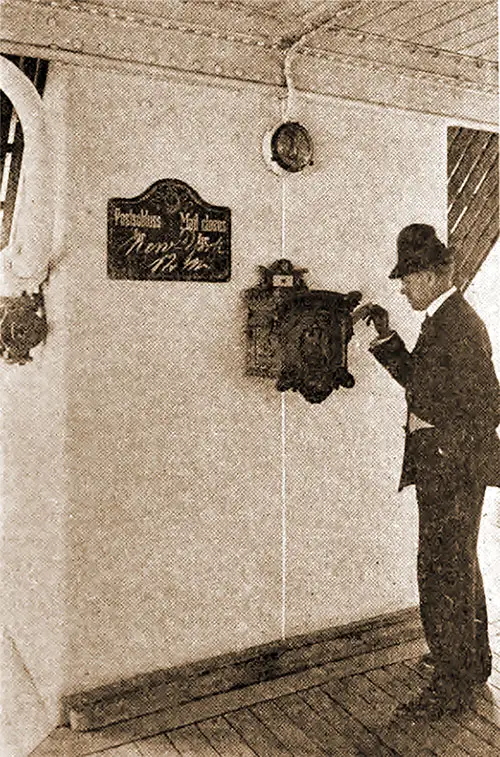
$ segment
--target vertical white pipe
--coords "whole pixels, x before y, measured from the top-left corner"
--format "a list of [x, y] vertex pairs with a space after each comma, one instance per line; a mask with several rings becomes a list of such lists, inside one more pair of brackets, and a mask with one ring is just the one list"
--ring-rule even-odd
[[21, 123], [24, 139], [22, 168], [9, 244], [2, 252], [0, 271], [1, 294], [18, 295], [22, 290], [35, 291], [46, 276], [51, 251], [54, 214], [54, 159], [51, 126], [42, 100], [35, 86], [18, 67], [4, 57], [0, 55], [0, 86], [12, 103]]

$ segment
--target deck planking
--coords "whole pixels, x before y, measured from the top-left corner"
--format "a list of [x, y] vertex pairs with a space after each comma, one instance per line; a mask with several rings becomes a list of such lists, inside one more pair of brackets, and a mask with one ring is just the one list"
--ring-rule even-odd
[[[193, 710], [194, 704], [185, 705], [189, 723], [164, 713], [156, 713], [97, 731], [83, 733], [60, 729], [34, 752], [32, 757], [194, 757], [335, 757], [483, 757], [494, 757], [500, 753], [500, 654], [494, 651], [494, 670], [489, 684], [478, 688], [470, 707], [462, 713], [432, 721], [413, 721], [399, 712], [399, 707], [419, 693], [427, 683], [432, 670], [422, 665], [419, 658], [424, 648], [414, 642], [404, 642], [345, 660], [331, 662], [271, 681], [205, 699]], [[492, 636], [500, 629], [500, 623], [493, 623]]]

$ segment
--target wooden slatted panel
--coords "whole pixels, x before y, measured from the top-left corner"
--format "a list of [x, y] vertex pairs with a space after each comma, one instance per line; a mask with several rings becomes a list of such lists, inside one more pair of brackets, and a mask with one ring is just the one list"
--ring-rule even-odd
[[473, 24], [460, 33], [456, 34], [445, 35], [440, 45], [443, 49], [447, 49], [455, 51], [462, 50], [484, 41], [492, 36], [493, 26], [490, 20], [483, 20], [477, 24]]
[[350, 739], [363, 755], [369, 755], [373, 757], [394, 757], [394, 753], [380, 741], [376, 735], [372, 733], [354, 717], [331, 699], [319, 687], [300, 693], [301, 698], [309, 704], [323, 720]]
[[473, 130], [456, 127], [449, 127], [448, 132], [448, 152], [447, 156], [448, 168], [448, 180], [453, 174], [456, 167], [473, 140]]
[[418, 42], [425, 45], [429, 45], [440, 48], [444, 40], [448, 40], [463, 33], [468, 29], [472, 28], [479, 24], [489, 21], [494, 29], [497, 17], [497, 8], [495, 0], [491, 2], [481, 3], [478, 7], [467, 3], [452, 3], [453, 10], [450, 14], [450, 20], [435, 27], [427, 32], [422, 33], [419, 37]]
[[328, 754], [340, 754], [344, 757], [359, 757], [359, 751], [352, 741], [350, 737], [344, 735], [314, 711], [299, 695], [295, 694], [276, 700], [278, 706], [312, 742], [316, 744]]
[[169, 735], [169, 739], [182, 757], [217, 757], [217, 752], [210, 744], [208, 740], [196, 725], [188, 726], [172, 731]]
[[165, 734], [138, 741], [136, 745], [139, 751], [141, 757], [179, 757], [179, 753]]
[[269, 40], [276, 40], [283, 36], [300, 37], [310, 22], [319, 14], [333, 15], [337, 8], [341, 9], [346, 3], [342, 0], [295, 0], [291, 2], [287, 0], [242, 0], [227, 2], [213, 0], [193, 2], [173, 2], [173, 0], [93, 0], [94, 3], [116, 9], [122, 9], [125, 14], [131, 13], [143, 15], [146, 11], [148, 16], [166, 20], [183, 25], [192, 25], [216, 29], [230, 33], [247, 34]]
[[[454, 2], [430, 2], [425, 2], [417, 4], [421, 7], [421, 14], [394, 27], [391, 34], [394, 38], [419, 42], [422, 35], [429, 32], [439, 29], [443, 24], [447, 24], [457, 16], [464, 12], [463, 6]], [[484, 0], [475, 0], [475, 5], [468, 4], [467, 9], [471, 10], [478, 5], [484, 3]]]
[[246, 708], [226, 715], [226, 719], [241, 736], [254, 752], [261, 757], [293, 757], [293, 753], [289, 751], [281, 741], [275, 736], [273, 732], [266, 728], [259, 718]]
[[347, 7], [338, 17], [338, 23], [342, 26], [357, 29], [377, 18], [381, 18], [387, 13], [403, 4], [402, 2], [388, 2], [385, 0], [369, 0], [369, 1], [358, 4], [351, 8]]
[[494, 167], [498, 154], [498, 135], [491, 134], [474, 140], [473, 147], [469, 152], [474, 153], [472, 159], [463, 160], [464, 165], [462, 170], [456, 172], [456, 179], [453, 183], [453, 187], [457, 191], [449, 191], [453, 200], [449, 208], [448, 219], [449, 227], [452, 233], [458, 221], [471, 199], [470, 192], [466, 191], [468, 187], [475, 188], [490, 171]]
[[425, 14], [429, 11], [429, 4], [425, 2], [416, 2], [412, 0], [409, 2], [405, 2], [390, 10], [383, 15], [363, 24], [363, 29], [380, 35], [395, 36], [393, 33], [398, 26], [406, 27], [407, 24], [411, 24], [413, 19]]
[[263, 702], [252, 707], [252, 712], [267, 729], [272, 732], [281, 743], [294, 755], [299, 755], [302, 757], [323, 757], [332, 753], [325, 750], [315, 742], [309, 738], [299, 726], [273, 702]]
[[142, 756], [137, 746], [133, 744], [129, 744], [110, 749], [103, 752], [95, 753], [94, 757], [142, 757]]
[[[7, 145], [7, 149], [4, 161], [2, 165], [2, 196], [1, 200], [2, 216], [2, 227], [1, 232], [0, 247], [4, 247], [9, 240], [21, 168], [24, 143], [22, 128], [13, 109], [11, 118], [16, 118], [13, 142]], [[9, 122], [5, 127], [11, 127]]]
[[465, 289], [476, 273], [491, 249], [499, 233], [499, 177], [498, 134], [458, 127], [450, 127], [448, 131], [448, 245], [454, 249], [456, 266], [455, 281], [460, 288]]
[[482, 136], [475, 137], [475, 133], [471, 130], [459, 130], [461, 132], [453, 142], [449, 145], [448, 162], [449, 165], [454, 164], [453, 172], [448, 177], [448, 197], [455, 198], [470, 173], [486, 148], [491, 136], [490, 134], [481, 132]]
[[[11, 101], [6, 96], [3, 92], [0, 91], [0, 115], [1, 119], [0, 126], [0, 172], [3, 174], [5, 158], [8, 151], [8, 141], [11, 118], [13, 109]], [[18, 56], [3, 56], [8, 58], [15, 63], [20, 60]]]
[[229, 754], [235, 757], [255, 757], [255, 753], [225, 718], [220, 717], [198, 723], [198, 727], [218, 753], [224, 755]]
[[460, 51], [468, 55], [475, 57], [481, 57], [487, 60], [495, 61], [498, 60], [498, 34], [495, 33], [482, 42], [475, 44]]

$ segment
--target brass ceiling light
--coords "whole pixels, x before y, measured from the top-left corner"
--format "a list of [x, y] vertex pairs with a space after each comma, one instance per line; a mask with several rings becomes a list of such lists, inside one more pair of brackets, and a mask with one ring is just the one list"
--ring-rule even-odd
[[302, 171], [307, 166], [313, 164], [313, 150], [312, 141], [308, 131], [303, 125], [296, 121], [284, 121], [265, 135], [263, 145], [263, 152], [266, 162], [271, 169], [278, 174], [284, 171], [295, 173]]

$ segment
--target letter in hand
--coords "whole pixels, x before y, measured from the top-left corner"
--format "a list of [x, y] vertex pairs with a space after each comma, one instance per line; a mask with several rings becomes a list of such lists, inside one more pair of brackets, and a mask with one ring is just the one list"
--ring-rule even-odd
[[358, 308], [353, 314], [353, 322], [362, 319], [369, 325], [372, 323], [380, 338], [385, 338], [391, 334], [391, 330], [389, 327], [389, 316], [388, 311], [379, 305], [373, 303], [369, 303]]
[[[410, 434], [414, 432], [423, 428], [434, 428], [433, 424], [430, 423], [420, 418], [416, 415], [410, 411], [408, 419], [408, 430]], [[439, 448], [440, 454], [443, 454], [442, 450]]]

